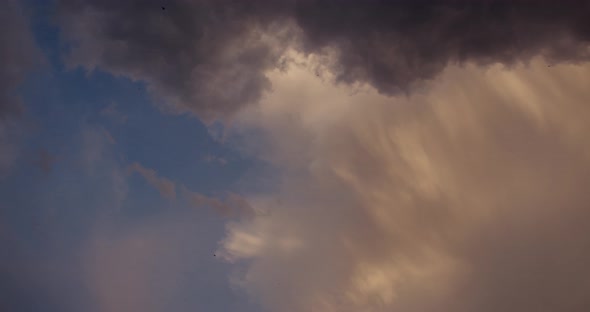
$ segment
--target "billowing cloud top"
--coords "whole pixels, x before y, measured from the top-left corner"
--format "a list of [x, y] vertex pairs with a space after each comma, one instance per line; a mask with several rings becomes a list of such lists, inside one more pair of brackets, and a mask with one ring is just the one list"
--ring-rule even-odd
[[404, 91], [421, 81], [433, 78], [448, 64], [469, 61], [484, 63], [525, 61], [534, 55], [541, 54], [553, 61], [574, 61], [589, 57], [590, 23], [587, 18], [590, 7], [590, 1], [376, 1], [344, 1], [322, 0], [284, 1], [188, 1], [124, 1], [60, 0], [60, 19], [67, 42], [71, 43], [68, 59], [71, 65], [80, 65], [90, 69], [98, 68], [147, 82], [154, 93], [162, 98], [175, 110], [191, 110], [207, 120], [227, 117], [244, 105], [255, 102], [271, 87], [265, 72], [284, 63], [285, 51], [289, 47], [308, 53], [330, 55], [329, 62], [320, 66], [331, 71], [339, 83], [369, 82], [381, 92], [391, 94]]

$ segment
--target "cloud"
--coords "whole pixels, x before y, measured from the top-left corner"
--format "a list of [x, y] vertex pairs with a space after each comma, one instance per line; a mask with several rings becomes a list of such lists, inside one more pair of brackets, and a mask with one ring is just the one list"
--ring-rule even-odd
[[109, 222], [96, 225], [93, 234], [80, 251], [81, 257], [83, 286], [92, 298], [86, 302], [85, 309], [103, 312], [138, 311], [154, 312], [159, 311], [259, 311], [230, 288], [225, 273], [227, 267], [214, 256], [215, 240], [212, 240], [212, 233], [217, 233], [222, 226], [210, 218], [211, 214], [195, 213], [195, 210], [172, 210], [165, 213], [159, 213], [149, 218], [137, 219], [123, 225], [118, 222]]
[[82, 260], [84, 268], [86, 285], [95, 297], [97, 311], [161, 311], [161, 307], [167, 303], [161, 299], [167, 296], [168, 289], [178, 289], [182, 280], [182, 272], [189, 269], [188, 262], [179, 245], [184, 241], [183, 234], [187, 232], [186, 224], [180, 220], [162, 220], [158, 222], [147, 223], [139, 226], [133, 226], [115, 235], [111, 231], [97, 232], [87, 246]]
[[550, 1], [387, 1], [343, 1], [321, 0], [291, 1], [249, 1], [245, 3], [233, 1], [167, 1], [163, 11], [160, 2], [144, 1], [60, 0], [59, 5], [59, 18], [64, 40], [72, 47], [66, 58], [70, 66], [81, 66], [89, 70], [99, 69], [147, 82], [150, 91], [174, 111], [192, 111], [207, 121], [228, 118], [245, 106], [257, 102], [272, 87], [265, 73], [269, 70], [283, 67], [286, 60], [285, 52], [294, 47], [304, 53], [325, 55], [322, 62], [317, 64], [318, 74], [326, 70], [334, 74], [334, 81], [347, 83], [368, 82], [385, 95], [406, 92], [439, 74], [447, 65], [471, 62], [482, 64], [504, 63], [515, 64], [541, 54], [553, 62], [587, 60], [589, 55], [590, 25], [586, 17], [590, 2], [585, 0], [560, 2]]
[[590, 94], [585, 86], [590, 76], [590, 64], [549, 66], [541, 57], [532, 59], [529, 66], [481, 66], [476, 62], [447, 68], [423, 92], [386, 98], [371, 87], [361, 87], [352, 96], [349, 89], [322, 82], [313, 71], [313, 66], [293, 66], [286, 72], [268, 73], [276, 92], [241, 114], [236, 123], [239, 132], [252, 128], [262, 129], [263, 137], [252, 138], [254, 147], [262, 138], [264, 150], [253, 148], [251, 152], [282, 169], [278, 191], [266, 194], [266, 200], [250, 201], [254, 209], [270, 209], [273, 214], [231, 223], [219, 254], [231, 262], [246, 261], [248, 270], [236, 277], [239, 284], [270, 311], [285, 312], [314, 311], [585, 311], [590, 308], [587, 264], [590, 260], [588, 226], [590, 198], [585, 187], [590, 183], [589, 106]]
[[[476, 1], [468, 2], [350, 1], [171, 1], [162, 11], [160, 3], [140, 1], [87, 1], [60, 0], [59, 18], [64, 40], [71, 48], [66, 58], [69, 65], [101, 70], [147, 82], [148, 89], [169, 110], [194, 113], [206, 120], [233, 118], [238, 131], [259, 133], [249, 151], [280, 169], [281, 179], [275, 192], [247, 200], [252, 209], [273, 212], [229, 223], [219, 255], [232, 262], [246, 261], [246, 270], [236, 281], [269, 310], [278, 312], [325, 311], [587, 311], [590, 307], [586, 263], [590, 262], [587, 185], [590, 181], [588, 128], [590, 96], [585, 83], [590, 79], [588, 1]], [[175, 198], [175, 184], [135, 163], [130, 168], [143, 176], [166, 197]], [[230, 210], [228, 203], [199, 194], [190, 194], [194, 204]], [[140, 300], [126, 302], [122, 296], [114, 306], [140, 310]], [[133, 276], [144, 286], [142, 270]], [[307, 55], [308, 59], [287, 53], [294, 50]]]
[[183, 185], [183, 192], [191, 204], [197, 208], [204, 207], [212, 208], [221, 215], [227, 217], [249, 217], [254, 215], [255, 211], [246, 199], [241, 195], [229, 192], [224, 196], [220, 198], [207, 196], [203, 194], [191, 191], [187, 189]]
[[128, 166], [128, 172], [136, 172], [140, 174], [150, 185], [158, 190], [161, 196], [170, 199], [176, 199], [175, 183], [168, 179], [163, 177], [158, 176], [155, 170], [144, 167], [138, 163], [134, 163]]
[[121, 112], [117, 109], [117, 104], [113, 102], [100, 111], [100, 114], [107, 117], [113, 121], [117, 122], [118, 123], [123, 124], [127, 122], [128, 116]]
[[[51, 311], [67, 311], [94, 310], [95, 304], [84, 285], [85, 279], [80, 257], [80, 249], [84, 249], [89, 233], [96, 223], [114, 222], [122, 215], [128, 187], [124, 169], [117, 154], [106, 142], [100, 127], [83, 124], [69, 136], [62, 136], [61, 141], [67, 148], [52, 147], [59, 155], [60, 166], [50, 168], [52, 172], [41, 179], [27, 166], [18, 166], [9, 181], [2, 184], [0, 206], [0, 248], [7, 251], [0, 262], [0, 286], [4, 294], [0, 300], [0, 311], [42, 310]], [[39, 157], [42, 166], [45, 157], [53, 158], [41, 149]]]
[[[166, 3], [166, 10], [162, 10], [160, 2], [130, 1], [123, 3], [116, 1], [66, 1], [60, 1], [60, 19], [65, 38], [72, 43], [72, 49], [67, 59], [72, 66], [80, 65], [90, 69], [98, 68], [119, 75], [124, 75], [136, 80], [146, 81], [151, 92], [168, 104], [165, 108], [177, 111], [192, 110], [204, 119], [221, 118], [236, 111], [241, 105], [257, 101], [270, 86], [262, 71], [276, 65], [284, 47], [273, 43], [280, 40], [281, 28], [276, 29], [264, 19], [259, 19], [257, 14], [266, 10], [263, 2], [233, 3], [233, 7], [226, 7], [213, 1], [174, 1]], [[271, 32], [280, 37], [269, 37], [266, 32]]]
[[587, 59], [589, 55], [590, 25], [583, 16], [590, 5], [589, 1], [568, 1], [560, 3], [552, 1], [417, 1], [331, 1], [298, 1], [295, 16], [304, 36], [304, 51], [316, 53], [327, 47], [334, 48], [336, 59], [329, 69], [335, 74], [338, 81], [347, 82], [369, 82], [382, 93], [393, 94], [406, 90], [422, 80], [433, 78], [449, 64], [459, 64], [471, 61], [483, 64], [491, 64], [498, 62], [513, 64], [518, 61], [526, 61], [538, 54], [546, 56], [553, 61], [567, 61]]
[[0, 121], [0, 177], [5, 176], [10, 170], [20, 154], [19, 139], [22, 134], [22, 129], [19, 123], [12, 119]]
[[38, 152], [37, 156], [34, 162], [34, 164], [46, 174], [50, 173], [54, 165], [57, 160], [55, 156], [50, 153], [46, 148], [41, 148]]
[[8, 115], [12, 115], [21, 111], [22, 107], [21, 101], [17, 95], [15, 89], [24, 79], [28, 71], [35, 65], [39, 63], [39, 52], [38, 52], [28, 25], [28, 21], [18, 2], [13, 0], [10, 0], [3, 4], [3, 9], [0, 15], [0, 38], [2, 38], [3, 43], [0, 49], [0, 59], [2, 62], [0, 73], [0, 120], [5, 119]]
[[222, 166], [224, 166], [226, 165], [228, 161], [225, 158], [209, 154], [203, 157], [203, 160], [208, 163], [216, 163]]
[[[201, 208], [206, 207], [214, 209], [218, 213], [225, 217], [247, 217], [255, 215], [256, 212], [245, 198], [239, 194], [231, 192], [226, 192], [222, 196], [216, 197], [209, 196], [189, 190], [186, 186], [179, 184], [182, 195], [186, 198], [191, 205], [197, 208]], [[176, 187], [177, 183], [166, 178], [159, 176], [155, 170], [147, 168], [136, 162], [127, 167], [128, 172], [136, 172], [142, 176], [150, 185], [158, 190], [161, 196], [168, 199], [176, 199]]]
[[27, 73], [40, 61], [40, 54], [34, 42], [28, 24], [28, 20], [18, 2], [14, 0], [4, 2], [0, 15], [0, 38], [2, 42], [0, 49], [0, 168], [0, 174], [4, 175], [12, 166], [19, 154], [19, 140], [21, 128], [17, 118], [23, 110], [23, 104], [15, 89], [24, 81]]

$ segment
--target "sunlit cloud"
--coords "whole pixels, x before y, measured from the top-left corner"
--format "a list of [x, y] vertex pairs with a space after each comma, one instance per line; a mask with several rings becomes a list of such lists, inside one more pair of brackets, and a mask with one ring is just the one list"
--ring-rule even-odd
[[[268, 149], [251, 151], [282, 168], [280, 192], [268, 194], [269, 199], [280, 199], [282, 205], [273, 207], [272, 214], [230, 225], [222, 249], [230, 260], [248, 260], [249, 268], [239, 282], [272, 311], [486, 311], [559, 310], [582, 311], [588, 302], [583, 294], [590, 290], [583, 277], [590, 254], [583, 249], [590, 242], [584, 232], [588, 201], [585, 185], [590, 181], [588, 125], [590, 95], [584, 86], [590, 77], [590, 66], [586, 64], [569, 64], [550, 66], [540, 57], [526, 65], [451, 66], [421, 91], [407, 96], [384, 97], [368, 86], [359, 86], [356, 93], [320, 80], [308, 66], [293, 66], [286, 72], [269, 73], [275, 90], [257, 106], [243, 111], [240, 127], [263, 127]], [[297, 248], [284, 248], [277, 241], [295, 240]]]

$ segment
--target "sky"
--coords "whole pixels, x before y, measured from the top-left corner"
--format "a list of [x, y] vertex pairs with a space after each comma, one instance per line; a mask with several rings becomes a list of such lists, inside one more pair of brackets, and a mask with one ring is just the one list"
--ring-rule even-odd
[[0, 14], [0, 251], [0, 311], [160, 312], [165, 311], [316, 312], [454, 311], [461, 312], [590, 311], [590, 192], [590, 90], [590, 1], [466, 0], [385, 1], [319, 0], [7, 0]]

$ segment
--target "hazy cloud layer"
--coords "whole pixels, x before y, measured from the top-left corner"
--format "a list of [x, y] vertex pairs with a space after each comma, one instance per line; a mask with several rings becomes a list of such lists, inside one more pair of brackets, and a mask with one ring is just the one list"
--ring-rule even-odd
[[12, 165], [19, 155], [18, 138], [21, 130], [15, 119], [23, 110], [23, 104], [17, 93], [16, 89], [24, 80], [28, 71], [32, 69], [34, 65], [38, 64], [40, 55], [35, 45], [29, 28], [28, 21], [18, 1], [14, 0], [10, 0], [3, 2], [3, 7], [0, 11], [0, 39], [2, 43], [0, 47], [0, 175], [4, 174]]
[[45, 148], [41, 148], [37, 153], [35, 159], [33, 160], [33, 164], [37, 166], [41, 171], [47, 174], [51, 172], [53, 167], [57, 160], [58, 159]]
[[[84, 286], [88, 279], [83, 273], [79, 247], [87, 237], [88, 231], [101, 221], [110, 220], [119, 215], [123, 203], [127, 196], [128, 185], [123, 166], [119, 163], [118, 158], [102, 134], [100, 128], [84, 124], [72, 136], [65, 139], [71, 153], [59, 153], [60, 165], [55, 168], [48, 167], [52, 174], [39, 175], [28, 169], [29, 162], [24, 162], [26, 179], [19, 178], [16, 173], [2, 185], [2, 195], [0, 199], [0, 247], [5, 251], [0, 262], [0, 288], [4, 294], [0, 298], [0, 311], [75, 311], [86, 310], [98, 311]], [[41, 169], [43, 169], [43, 158], [48, 157], [41, 149]]]
[[294, 47], [307, 53], [323, 54], [327, 56], [317, 69], [331, 71], [339, 82], [369, 82], [381, 92], [394, 94], [435, 76], [448, 64], [474, 61], [479, 63], [514, 62], [542, 54], [552, 61], [566, 61], [587, 59], [590, 28], [587, 16], [590, 11], [589, 1], [396, 1], [336, 1], [332, 0], [274, 1], [162, 1], [60, 0], [59, 18], [64, 40], [71, 46], [66, 60], [73, 66], [80, 65], [90, 69], [97, 68], [147, 82], [150, 89], [173, 110], [191, 110], [207, 120], [229, 116], [245, 105], [258, 101], [271, 86], [264, 72], [283, 65], [286, 48]]
[[173, 296], [173, 291], [180, 295], [183, 287], [183, 283], [188, 284], [188, 280], [183, 278], [183, 273], [190, 272], [193, 265], [190, 261], [195, 261], [194, 248], [187, 248], [186, 239], [197, 239], [193, 235], [199, 233], [191, 229], [191, 224], [188, 220], [183, 220], [176, 216], [161, 215], [158, 220], [151, 220], [145, 224], [133, 225], [116, 233], [108, 227], [99, 228], [83, 251], [82, 261], [85, 275], [84, 279], [96, 302], [95, 311], [113, 312], [124, 311], [163, 311], [167, 308], [184, 306], [181, 302], [175, 302], [169, 298], [181, 299], [182, 295]]
[[272, 214], [230, 224], [221, 252], [229, 261], [248, 260], [248, 269], [237, 281], [272, 312], [330, 311], [585, 311], [590, 308], [587, 264], [590, 260], [588, 223], [590, 199], [586, 187], [590, 183], [589, 94], [585, 84], [590, 78], [590, 64], [549, 66], [536, 58], [529, 67], [506, 68], [498, 65], [488, 69], [474, 65], [447, 68], [422, 94], [385, 98], [372, 89], [362, 88], [355, 93], [321, 82], [310, 69], [294, 67], [287, 72], [270, 74], [276, 92], [240, 117], [239, 127], [265, 128], [267, 148], [258, 155], [284, 169], [280, 191], [263, 200], [251, 200], [253, 208], [270, 209]]
[[0, 121], [0, 177], [3, 177], [10, 169], [18, 158], [20, 154], [19, 143], [19, 138], [22, 134], [22, 130], [18, 122], [11, 118]]
[[3, 4], [3, 8], [0, 12], [0, 37], [2, 40], [2, 44], [0, 48], [0, 60], [1, 64], [0, 75], [0, 122], [8, 115], [22, 111], [22, 105], [15, 89], [24, 79], [27, 73], [39, 60], [39, 55], [29, 29], [28, 20], [19, 4], [17, 0], [8, 0]]

